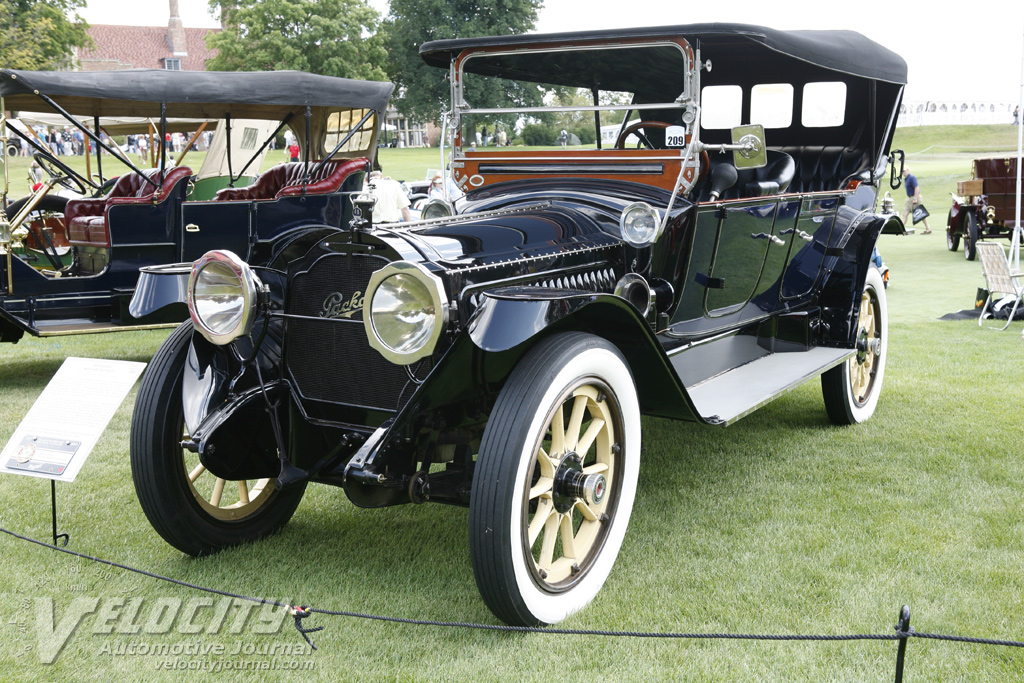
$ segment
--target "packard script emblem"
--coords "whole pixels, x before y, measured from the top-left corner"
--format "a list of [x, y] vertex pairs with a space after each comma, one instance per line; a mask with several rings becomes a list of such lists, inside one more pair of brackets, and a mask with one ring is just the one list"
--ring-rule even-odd
[[356, 291], [349, 297], [338, 292], [334, 292], [327, 297], [324, 302], [319, 316], [325, 318], [350, 318], [363, 309], [364, 299], [362, 291]]

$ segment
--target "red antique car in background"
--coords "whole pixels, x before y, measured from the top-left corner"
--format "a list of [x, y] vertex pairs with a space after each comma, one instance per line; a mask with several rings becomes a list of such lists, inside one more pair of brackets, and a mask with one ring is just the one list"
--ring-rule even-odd
[[966, 260], [973, 261], [976, 255], [975, 245], [978, 240], [996, 237], [1011, 237], [1016, 224], [1015, 213], [1016, 182], [1017, 170], [1016, 159], [1011, 158], [975, 159], [972, 165], [972, 179], [958, 182], [957, 194], [952, 194], [952, 205], [947, 222], [947, 246], [950, 251], [956, 251], [963, 237]]

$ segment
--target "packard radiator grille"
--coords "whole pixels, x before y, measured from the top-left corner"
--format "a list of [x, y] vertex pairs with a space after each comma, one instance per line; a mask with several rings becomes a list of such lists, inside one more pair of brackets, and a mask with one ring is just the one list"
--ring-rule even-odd
[[329, 254], [318, 259], [307, 272], [300, 273], [293, 278], [286, 313], [303, 318], [288, 317], [285, 344], [285, 364], [300, 394], [307, 399], [392, 411], [398, 409], [409, 378], [405, 368], [389, 362], [368, 345], [363, 325], [363, 297], [371, 274], [389, 263], [384, 258], [359, 254]]

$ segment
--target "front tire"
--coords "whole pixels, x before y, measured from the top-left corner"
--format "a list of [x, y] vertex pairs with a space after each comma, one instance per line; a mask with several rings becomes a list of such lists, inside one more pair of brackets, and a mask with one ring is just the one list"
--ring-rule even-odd
[[857, 330], [857, 353], [846, 362], [822, 374], [822, 388], [826, 410], [831, 421], [838, 425], [856, 424], [869, 419], [875, 410], [883, 382], [888, 340], [887, 304], [884, 284], [878, 270], [870, 267], [860, 302]]
[[635, 386], [627, 363], [615, 347], [599, 337], [570, 332], [544, 340], [518, 363], [499, 395], [483, 435], [472, 485], [469, 517], [471, 556], [477, 585], [486, 604], [498, 618], [509, 624], [528, 626], [558, 623], [590, 602], [607, 579], [623, 541], [635, 496], [640, 454], [640, 415]]
[[234, 545], [258, 539], [276, 531], [289, 520], [301, 500], [305, 488], [304, 484], [277, 491], [272, 479], [229, 481], [217, 477], [205, 469], [197, 456], [181, 448], [180, 444], [185, 436], [182, 402], [182, 378], [193, 329], [190, 321], [178, 327], [159, 348], [144, 375], [133, 413], [130, 443], [132, 474], [140, 504], [154, 529], [172, 546], [192, 556], [209, 554]]

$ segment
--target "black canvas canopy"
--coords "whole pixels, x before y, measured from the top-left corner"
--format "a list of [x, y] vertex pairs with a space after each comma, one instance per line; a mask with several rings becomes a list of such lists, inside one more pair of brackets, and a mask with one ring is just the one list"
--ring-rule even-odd
[[35, 92], [49, 97], [67, 112], [77, 116], [133, 116], [160, 117], [160, 103], [166, 104], [167, 117], [206, 119], [240, 118], [281, 120], [288, 114], [309, 106], [318, 108], [371, 109], [383, 114], [394, 86], [390, 83], [353, 80], [294, 71], [256, 72], [206, 72], [136, 69], [132, 70], [97, 72], [56, 72], [0, 70], [0, 95], [4, 96], [6, 109], [16, 111], [48, 111]]
[[[466, 49], [537, 46], [562, 47], [588, 42], [610, 45], [618, 41], [658, 38], [686, 38], [692, 45], [701, 45], [706, 57], [708, 49], [757, 69], [768, 52], [775, 52], [818, 67], [853, 76], [903, 85], [906, 81], [907, 71], [906, 63], [900, 56], [858, 33], [844, 30], [784, 31], [750, 25], [727, 23], [705, 23], [659, 27], [616, 29], [595, 31], [487, 37], [430, 41], [420, 47], [420, 55], [430, 65], [447, 68], [453, 58]], [[553, 66], [537, 58], [535, 79], [528, 79], [522, 72], [516, 75], [517, 79], [552, 83]], [[586, 85], [586, 75], [578, 72], [582, 85]], [[472, 61], [466, 69], [474, 70]]]

